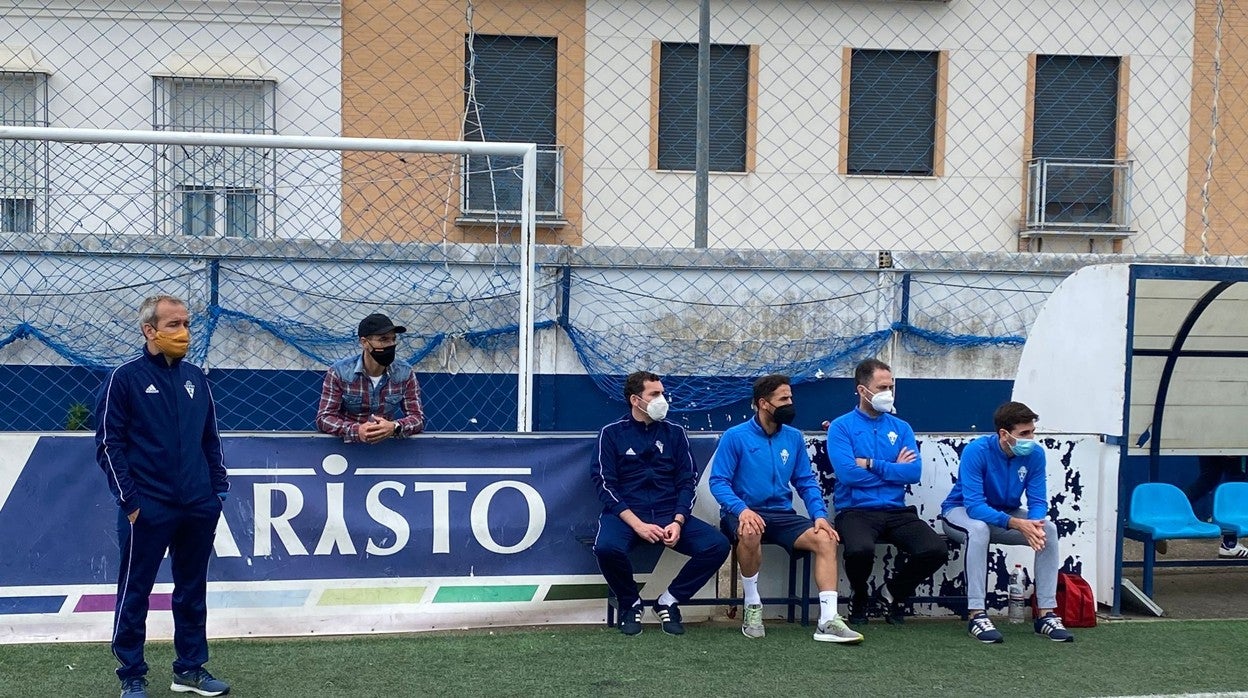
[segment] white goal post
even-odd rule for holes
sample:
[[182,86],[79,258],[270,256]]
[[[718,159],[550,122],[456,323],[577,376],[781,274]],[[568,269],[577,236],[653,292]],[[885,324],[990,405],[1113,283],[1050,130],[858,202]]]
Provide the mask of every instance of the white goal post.
[[[537,171],[537,145],[529,143],[477,142],[369,138],[323,137],[169,131],[0,126],[0,141],[24,141],[72,143],[199,147],[378,152],[475,156],[503,156],[522,159],[519,235],[518,361],[517,432],[530,432],[533,424],[533,355],[535,286],[533,265],[535,238]],[[508,226],[514,225],[514,218],[508,221]]]

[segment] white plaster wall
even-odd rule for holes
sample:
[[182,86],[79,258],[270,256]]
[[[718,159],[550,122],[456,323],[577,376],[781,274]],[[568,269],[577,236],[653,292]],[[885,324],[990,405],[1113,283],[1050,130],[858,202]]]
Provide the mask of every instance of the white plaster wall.
[[[149,3],[100,0],[86,3],[21,1],[0,16],[0,42],[9,48],[30,50],[49,73],[48,84],[50,125],[55,127],[151,130],[153,121],[153,75],[168,74],[168,68],[196,55],[259,56],[266,68],[264,77],[276,80],[276,129],[282,135],[340,136],[341,132],[341,15],[339,3],[307,0],[247,4],[179,2],[157,8]],[[53,192],[85,192],[80,201],[59,199],[52,232],[148,233],[152,224],[152,157],[148,148],[92,148],[57,146],[60,158],[53,158],[48,182]],[[335,152],[328,162],[296,151],[280,151],[276,168],[286,187],[279,187],[276,210],[278,237],[339,237],[341,160]],[[308,197],[280,193],[295,184],[312,195],[316,205],[309,205]]]
[[[1127,244],[1134,251],[1181,253],[1186,178],[1193,18],[1191,4],[1123,0],[1107,3],[1005,1],[989,7],[973,2],[856,2],[804,4],[774,0],[730,0],[715,4],[711,30],[713,43],[748,43],[759,47],[757,169],[749,174],[713,174],[710,179],[709,246],[831,249],[1015,250],[1022,203],[1027,56],[1036,53],[1126,56],[1130,58],[1129,155],[1135,162],[1135,222],[1139,232]],[[585,243],[691,246],[695,179],[692,174],[649,170],[651,48],[653,41],[697,41],[696,2],[588,1],[587,8]],[[838,175],[842,47],[941,50],[949,53],[945,175],[938,178],[850,177]]]

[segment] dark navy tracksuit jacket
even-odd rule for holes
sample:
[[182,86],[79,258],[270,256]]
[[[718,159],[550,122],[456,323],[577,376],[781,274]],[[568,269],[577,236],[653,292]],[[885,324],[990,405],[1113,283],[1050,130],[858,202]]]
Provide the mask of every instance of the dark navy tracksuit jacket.
[[180,359],[169,365],[163,355],[152,356],[144,349],[142,354],[116,368],[102,387],[97,407],[97,461],[106,474],[109,486],[122,510],[127,514],[139,507],[142,498],[159,500],[175,507],[202,503],[229,489],[216,422],[215,408],[206,378],[198,367]]

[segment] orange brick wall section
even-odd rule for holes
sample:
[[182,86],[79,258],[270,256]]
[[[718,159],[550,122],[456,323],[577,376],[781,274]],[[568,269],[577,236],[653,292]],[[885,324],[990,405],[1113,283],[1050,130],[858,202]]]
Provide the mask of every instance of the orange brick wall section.
[[[1219,120],[1217,131],[1218,148],[1213,165],[1213,175],[1209,185],[1211,205],[1208,211],[1210,226],[1206,240],[1209,254],[1248,254],[1248,6],[1248,0],[1225,0],[1220,57],[1222,69],[1219,79],[1218,102]],[[1211,120],[1214,98],[1214,58],[1217,3],[1213,0],[1196,0],[1191,135],[1187,196],[1185,251],[1191,254],[1202,254],[1202,185],[1206,176],[1206,160],[1210,152]]]
[[[343,136],[459,140],[464,106],[464,44],[468,26],[464,4],[437,0],[343,0]],[[445,239],[457,242],[496,242],[493,226],[457,226],[452,223],[458,212],[458,183],[448,171],[452,157],[415,155],[402,162],[395,154],[347,153],[343,159],[343,239],[439,242]],[[473,25],[477,33],[556,37],[559,55],[556,112],[556,138],[564,147],[564,195],[566,227],[537,229],[540,244],[581,244],[583,140],[585,11],[584,0],[474,0]],[[504,230],[497,238],[513,242],[518,238],[518,229]]]

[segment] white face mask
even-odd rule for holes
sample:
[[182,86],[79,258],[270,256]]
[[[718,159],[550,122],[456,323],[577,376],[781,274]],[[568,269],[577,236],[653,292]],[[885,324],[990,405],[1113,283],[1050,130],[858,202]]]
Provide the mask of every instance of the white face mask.
[[669,404],[663,395],[659,395],[648,403],[645,410],[647,415],[652,419],[656,421],[663,421],[667,415],[669,408]]
[[895,400],[893,390],[882,390],[870,397],[870,404],[874,410],[881,413],[889,413],[893,412]]

